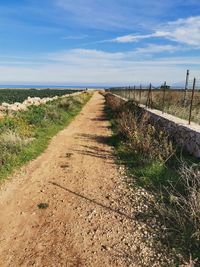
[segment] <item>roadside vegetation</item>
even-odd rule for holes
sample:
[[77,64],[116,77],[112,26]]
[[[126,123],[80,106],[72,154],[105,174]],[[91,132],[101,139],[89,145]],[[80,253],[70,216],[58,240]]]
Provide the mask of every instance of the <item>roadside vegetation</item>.
[[165,133],[155,129],[154,126],[149,124],[147,115],[141,113],[133,106],[131,100],[125,103],[108,93],[105,95],[107,107],[106,111],[111,123],[113,131],[112,141],[119,159],[119,163],[127,166],[128,184],[131,186],[143,188],[155,196],[151,199],[145,200],[151,208],[149,214],[143,214],[143,216],[148,222],[148,216],[158,216],[163,226],[162,237],[160,241],[168,247],[170,251],[173,251],[175,260],[177,267],[186,262],[191,266],[200,266],[200,165],[197,160],[186,154],[173,144]]
[[0,180],[4,178],[17,168],[21,166],[28,161],[36,158],[39,154],[45,150],[51,137],[52,137],[62,129],[80,112],[82,108],[90,98],[91,94],[85,92],[79,95],[73,96],[66,98],[59,98],[59,99],[40,106],[30,106],[27,111],[19,111],[7,116],[0,120]]

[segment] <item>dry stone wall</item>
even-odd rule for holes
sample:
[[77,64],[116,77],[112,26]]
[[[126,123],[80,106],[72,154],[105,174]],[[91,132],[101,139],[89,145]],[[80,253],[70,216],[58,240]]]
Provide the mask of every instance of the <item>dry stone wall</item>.
[[[192,155],[198,158],[200,158],[200,125],[193,123],[190,124],[192,125],[188,125],[188,122],[166,113],[162,114],[162,112],[157,110],[153,110],[149,109],[142,105],[134,105],[143,113],[147,113],[148,115],[149,121],[156,129],[161,130],[169,135],[170,139],[187,151]],[[116,95],[113,96],[120,98],[122,102],[126,102],[128,100]]]
[[81,94],[83,92],[75,92],[77,93],[67,94],[60,97],[56,96],[51,98],[47,97],[45,98],[33,97],[35,98],[28,97],[23,103],[19,103],[17,102],[13,104],[3,103],[0,106],[0,112],[4,112],[21,111],[19,110],[23,111],[28,110],[26,109],[30,106],[38,106],[44,104],[45,104],[50,101],[56,100],[59,98],[65,98],[67,97]]

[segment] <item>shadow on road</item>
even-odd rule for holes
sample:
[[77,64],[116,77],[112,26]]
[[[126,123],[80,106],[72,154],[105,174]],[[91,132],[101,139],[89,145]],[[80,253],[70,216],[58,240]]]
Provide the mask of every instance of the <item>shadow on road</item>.
[[116,213],[121,216],[127,218],[125,219],[134,220],[134,217],[124,213],[117,209],[114,209],[101,203],[100,203],[93,199],[91,199],[79,193],[73,191],[58,184],[54,182],[49,182],[49,183],[62,189],[69,193],[70,193],[78,197],[83,199],[84,200],[88,201],[103,208],[104,209],[108,210],[109,211]]
[[[109,160],[114,160],[115,158],[109,150],[102,149],[96,146],[91,146],[81,145],[82,149],[73,149],[73,152],[75,152],[79,154],[93,157],[106,159]],[[113,162],[109,162],[112,164],[113,164]]]
[[78,133],[77,138],[81,138],[86,140],[90,140],[91,142],[91,140],[102,144],[109,144],[110,142],[111,137],[109,136],[100,135],[92,134],[79,134]]
[[91,121],[105,121],[109,120],[105,117],[101,116],[101,117],[92,118]]

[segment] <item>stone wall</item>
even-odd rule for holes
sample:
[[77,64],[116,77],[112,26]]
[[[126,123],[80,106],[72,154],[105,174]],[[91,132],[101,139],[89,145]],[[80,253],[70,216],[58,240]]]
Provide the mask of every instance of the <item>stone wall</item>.
[[29,97],[22,103],[18,103],[18,102],[11,104],[6,103],[2,103],[2,105],[0,105],[0,117],[3,116],[3,112],[21,111],[25,111],[30,106],[38,106],[44,104],[45,104],[50,101],[53,101],[59,98],[65,98],[67,97],[81,94],[83,92],[75,92],[77,93],[67,94],[60,97],[56,96],[51,98],[47,97],[46,98],[32,97],[34,98]]
[[[142,105],[135,105],[142,113],[147,113],[148,115],[149,121],[156,129],[161,130],[169,135],[170,139],[187,151],[192,155],[198,158],[200,158],[200,125],[193,123],[192,122],[189,126],[187,121],[186,121],[166,113],[162,114],[162,112],[161,111],[149,109]],[[122,102],[126,102],[128,100],[123,98],[116,95],[112,95],[114,96],[121,99]],[[134,105],[134,101],[133,104]]]

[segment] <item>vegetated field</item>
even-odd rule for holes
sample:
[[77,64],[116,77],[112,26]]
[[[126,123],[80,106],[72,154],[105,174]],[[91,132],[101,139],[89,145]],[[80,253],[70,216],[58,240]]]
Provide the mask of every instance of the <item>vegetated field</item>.
[[[151,92],[150,99],[149,103],[152,108],[160,110],[164,108],[164,112],[171,114],[178,117],[182,119],[188,120],[192,94],[192,90],[188,90],[185,105],[184,102],[184,90],[180,89],[166,89],[165,94],[165,100],[163,106],[163,89],[153,89]],[[125,89],[114,89],[110,91],[112,92],[126,98],[132,99],[139,103],[146,105],[148,101],[149,89],[144,89],[138,90],[140,89],[132,90],[134,89],[129,90]],[[200,124],[200,90],[196,90],[194,94],[194,98],[192,108],[192,114],[191,121],[195,122]]]
[[66,94],[70,94],[76,92],[78,92],[78,90],[66,89],[0,89],[0,104],[2,104],[4,102],[11,104],[15,102],[22,102],[28,98],[29,97],[38,97],[42,98],[47,97],[61,96]]

